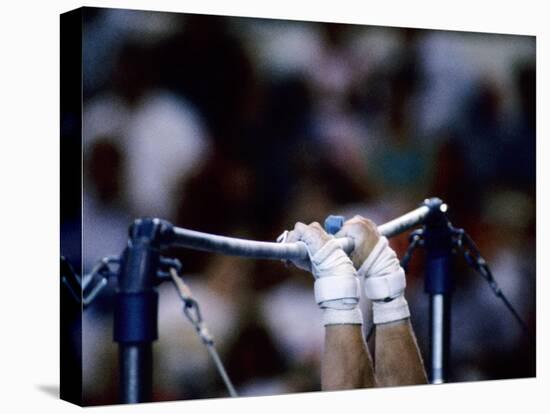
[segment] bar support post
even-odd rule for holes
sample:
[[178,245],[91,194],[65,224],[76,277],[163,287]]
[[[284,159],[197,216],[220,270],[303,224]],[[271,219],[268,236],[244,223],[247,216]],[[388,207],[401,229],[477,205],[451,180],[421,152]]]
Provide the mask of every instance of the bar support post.
[[451,298],[453,287],[453,276],[451,270],[451,263],[453,243],[453,236],[446,212],[448,207],[438,198],[427,199],[424,203],[430,210],[425,222],[423,234],[426,257],[425,290],[430,296],[430,346],[429,379],[431,383],[436,384],[444,383],[448,377],[450,341],[450,328]]
[[130,228],[128,244],[123,254],[116,293],[114,316],[114,339],[119,345],[119,399],[121,403],[129,403],[150,402],[152,398],[152,368],[153,364],[152,349],[153,342],[158,338],[158,294],[155,288],[158,282],[157,275],[160,257],[160,250],[163,246],[163,236],[171,226],[167,223],[158,219],[143,218],[135,221]]

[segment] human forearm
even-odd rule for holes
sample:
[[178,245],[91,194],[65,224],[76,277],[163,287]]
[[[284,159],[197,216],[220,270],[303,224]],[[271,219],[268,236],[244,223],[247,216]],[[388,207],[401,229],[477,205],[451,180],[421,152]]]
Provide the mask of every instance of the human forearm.
[[325,347],[323,356],[321,377],[322,387],[323,390],[339,390],[370,387],[375,387],[375,380],[372,361],[365,342],[362,332],[362,325],[330,325],[326,327],[325,336]]
[[427,380],[422,359],[412,327],[410,318],[400,320],[376,325],[375,342],[376,378],[379,386],[392,386],[405,385],[426,384]]
[[410,321],[410,311],[404,295],[406,286],[406,277],[395,252],[390,246],[387,239],[379,235],[376,226],[370,220],[359,217],[355,217],[344,224],[338,235],[342,237],[352,237],[356,246],[352,255],[354,265],[358,270],[358,274],[365,280],[364,284],[366,297],[372,301],[372,310],[373,322],[376,326],[374,355],[376,377],[378,385],[400,385],[426,383],[426,377],[422,361]]

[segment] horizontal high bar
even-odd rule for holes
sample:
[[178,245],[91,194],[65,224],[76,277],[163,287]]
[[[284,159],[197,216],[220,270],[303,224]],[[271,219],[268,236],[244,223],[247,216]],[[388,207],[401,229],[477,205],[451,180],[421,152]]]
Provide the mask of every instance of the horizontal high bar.
[[[247,257],[261,259],[287,260],[296,259],[308,259],[308,254],[304,243],[281,243],[257,241],[211,234],[177,227],[173,227],[170,239],[169,246],[174,247],[183,247],[198,250],[219,253],[227,255]],[[399,234],[413,227],[423,224],[431,210],[427,205],[422,206],[384,224],[380,225],[378,229],[381,234],[389,238]],[[340,238],[339,240],[344,250],[349,254],[354,248],[352,238]]]

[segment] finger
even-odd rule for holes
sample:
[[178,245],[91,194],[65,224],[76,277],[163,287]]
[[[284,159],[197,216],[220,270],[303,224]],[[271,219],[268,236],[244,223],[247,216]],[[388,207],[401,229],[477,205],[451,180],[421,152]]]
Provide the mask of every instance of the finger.
[[355,215],[355,216],[351,218],[348,222],[351,223],[364,223],[369,220],[360,215]]
[[323,227],[316,221],[309,223],[309,227],[310,227],[322,230],[324,231]]
[[342,227],[335,235],[335,237],[350,237],[355,238],[359,236],[363,233],[363,229],[361,223],[351,220],[346,221]]
[[326,231],[322,225],[317,222],[313,222],[308,226],[311,231],[317,235],[315,236],[325,239],[331,238],[331,237]]
[[377,229],[377,226],[375,222],[370,219],[359,215],[355,215],[350,221],[350,222],[355,223],[360,223],[366,226],[370,229]]
[[380,235],[377,224],[373,221],[367,218],[362,218],[364,225],[368,228],[369,232],[376,236],[380,236]]
[[315,228],[316,227],[309,226],[305,226],[302,231],[301,235],[301,240],[305,242],[305,243],[309,245],[312,244],[318,244],[318,241],[322,238],[322,234],[320,230]]
[[378,230],[376,224],[371,220],[361,216],[357,215],[352,218],[346,221],[339,232],[336,233],[335,237],[358,237],[366,233],[373,233],[378,235]]
[[297,222],[294,227],[294,229],[289,233],[293,233],[293,241],[297,241],[302,240],[302,236],[304,231],[307,227],[304,223],[298,222]]
[[287,235],[286,241],[285,242],[287,243],[296,242],[300,240],[300,238],[299,234],[295,231],[290,231]]

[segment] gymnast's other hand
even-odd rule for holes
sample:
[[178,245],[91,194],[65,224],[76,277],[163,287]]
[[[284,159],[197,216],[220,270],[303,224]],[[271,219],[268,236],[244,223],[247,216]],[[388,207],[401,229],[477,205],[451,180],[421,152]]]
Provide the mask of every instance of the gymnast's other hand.
[[334,236],[338,238],[347,237],[352,238],[354,242],[354,249],[350,256],[355,268],[358,269],[365,261],[370,254],[380,238],[380,234],[375,223],[368,219],[358,215],[346,221],[340,231]]
[[[297,221],[293,230],[289,232],[285,241],[286,243],[297,242],[302,242],[306,245],[310,255],[314,256],[325,243],[331,240],[331,236],[325,232],[321,225],[317,222],[313,222],[308,225]],[[296,259],[291,262],[296,266],[304,270],[311,271],[310,259]]]

